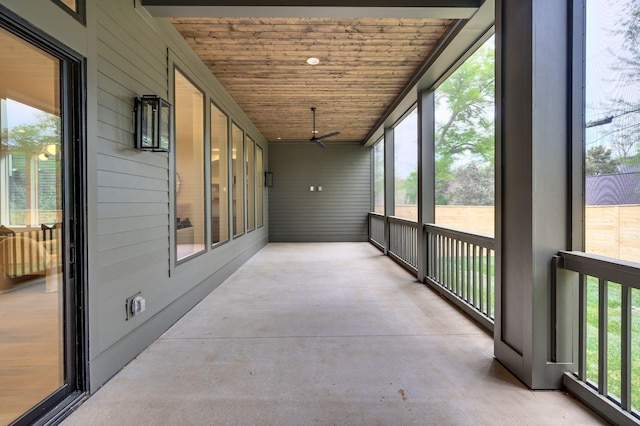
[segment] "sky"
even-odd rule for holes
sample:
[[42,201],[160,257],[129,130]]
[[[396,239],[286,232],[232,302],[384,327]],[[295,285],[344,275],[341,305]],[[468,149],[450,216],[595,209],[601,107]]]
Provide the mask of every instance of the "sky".
[[[614,0],[610,1],[596,0],[587,0],[586,63],[586,102],[585,119],[587,123],[620,113],[612,111],[611,103],[617,99],[623,99],[628,102],[635,104],[640,103],[640,86],[636,83],[625,81],[621,71],[615,69],[620,57],[625,55],[625,51],[622,47],[623,37],[615,32],[622,28],[620,18],[624,13],[623,7],[627,0]],[[611,147],[616,127],[634,128],[640,120],[640,113],[630,113],[615,118],[612,123],[587,129],[586,136],[587,149],[593,146],[600,145]],[[632,106],[629,111],[633,110]]]

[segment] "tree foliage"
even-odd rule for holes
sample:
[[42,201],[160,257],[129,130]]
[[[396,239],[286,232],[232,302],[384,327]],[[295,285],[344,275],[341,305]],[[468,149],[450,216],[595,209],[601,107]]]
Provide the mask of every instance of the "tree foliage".
[[450,183],[449,190],[450,197],[449,203],[453,205],[461,205],[490,206],[494,205],[494,187],[493,182],[494,176],[494,172],[492,167],[471,163],[457,167],[452,171],[453,178]]
[[403,195],[403,199],[397,201],[401,201],[401,203],[411,205],[417,204],[417,187],[418,189],[417,171],[413,170],[405,179],[398,179],[396,184],[397,188],[397,193]]
[[[620,88],[640,84],[640,0],[617,0],[621,7],[620,22],[609,32],[621,42],[613,44],[608,50],[611,56],[615,58],[615,63],[611,67],[612,74],[619,80]],[[638,150],[640,143],[640,104],[636,98],[629,99],[628,94],[637,91],[628,89],[621,92],[622,97],[608,100],[606,107],[609,115],[613,117],[613,129],[611,133],[611,146],[620,164],[635,165],[640,163],[640,156]]]
[[623,0],[622,13],[620,17],[620,23],[613,32],[622,37],[621,51],[625,54],[615,54],[618,60],[614,70],[622,72],[625,77],[631,81],[640,82],[640,75],[638,71],[640,68],[640,0]]
[[[495,156],[494,141],[495,63],[495,50],[492,39],[481,47],[442,84],[436,92],[436,109],[439,113],[446,112],[437,122],[435,141],[436,165],[436,204],[449,204],[454,202],[454,195],[449,189],[458,187],[454,184],[455,179],[465,175],[473,170],[492,170]],[[458,192],[455,196],[456,203],[472,205],[479,199],[486,199],[479,193],[466,192],[469,198],[465,201],[460,198],[464,192]],[[493,173],[486,173],[476,176],[485,180],[476,183],[475,188],[485,187],[492,192],[494,185]],[[473,162],[473,167],[463,166]]]
[[59,117],[52,115],[43,113],[38,117],[37,121],[32,124],[19,125],[12,128],[11,132],[7,132],[7,150],[14,152],[22,152],[32,154],[40,154],[49,145],[59,145],[61,137],[60,128],[60,121]]
[[596,146],[589,149],[586,154],[585,163],[585,174],[588,176],[593,176],[616,173],[618,170],[618,165],[621,163],[616,159],[612,158],[612,150],[601,146]]

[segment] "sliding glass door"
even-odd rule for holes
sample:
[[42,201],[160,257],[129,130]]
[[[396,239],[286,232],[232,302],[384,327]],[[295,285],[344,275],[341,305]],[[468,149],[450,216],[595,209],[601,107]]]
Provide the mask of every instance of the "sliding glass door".
[[27,34],[1,20],[0,14],[0,315],[0,424],[30,423],[43,413],[80,388],[78,357],[78,309],[77,274],[69,267],[74,261],[76,231],[68,228],[77,224],[74,203],[77,164],[73,161],[76,148],[72,142],[78,140],[78,116],[73,112],[74,97],[68,88],[77,86],[72,64],[52,48],[29,38]]

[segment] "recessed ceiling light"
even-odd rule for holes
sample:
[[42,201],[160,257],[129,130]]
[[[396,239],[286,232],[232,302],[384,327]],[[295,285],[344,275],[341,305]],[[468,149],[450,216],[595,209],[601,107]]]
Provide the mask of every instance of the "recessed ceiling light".
[[310,65],[315,65],[319,64],[320,60],[318,58],[314,57],[310,57],[307,59],[307,63]]

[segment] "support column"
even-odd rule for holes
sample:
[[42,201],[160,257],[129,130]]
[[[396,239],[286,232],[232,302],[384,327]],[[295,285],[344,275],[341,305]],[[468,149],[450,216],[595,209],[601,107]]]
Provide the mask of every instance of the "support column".
[[387,218],[395,215],[395,176],[394,155],[395,151],[394,146],[394,131],[392,127],[384,128],[384,175],[385,193],[384,197],[385,207],[385,231],[384,254],[387,255],[389,248],[389,223]]
[[495,340],[495,357],[532,389],[555,389],[560,387],[562,374],[571,364],[553,363],[551,323],[551,258],[558,250],[568,248],[571,214],[569,189],[571,133],[569,125],[571,100],[571,65],[569,16],[573,0],[496,0],[496,222],[496,284]]
[[418,281],[423,282],[428,270],[428,244],[426,235],[422,229],[423,223],[435,223],[435,99],[435,95],[433,91],[424,90],[419,94],[418,101],[418,214],[418,223],[420,227],[418,231],[418,246],[417,250],[418,260]]

